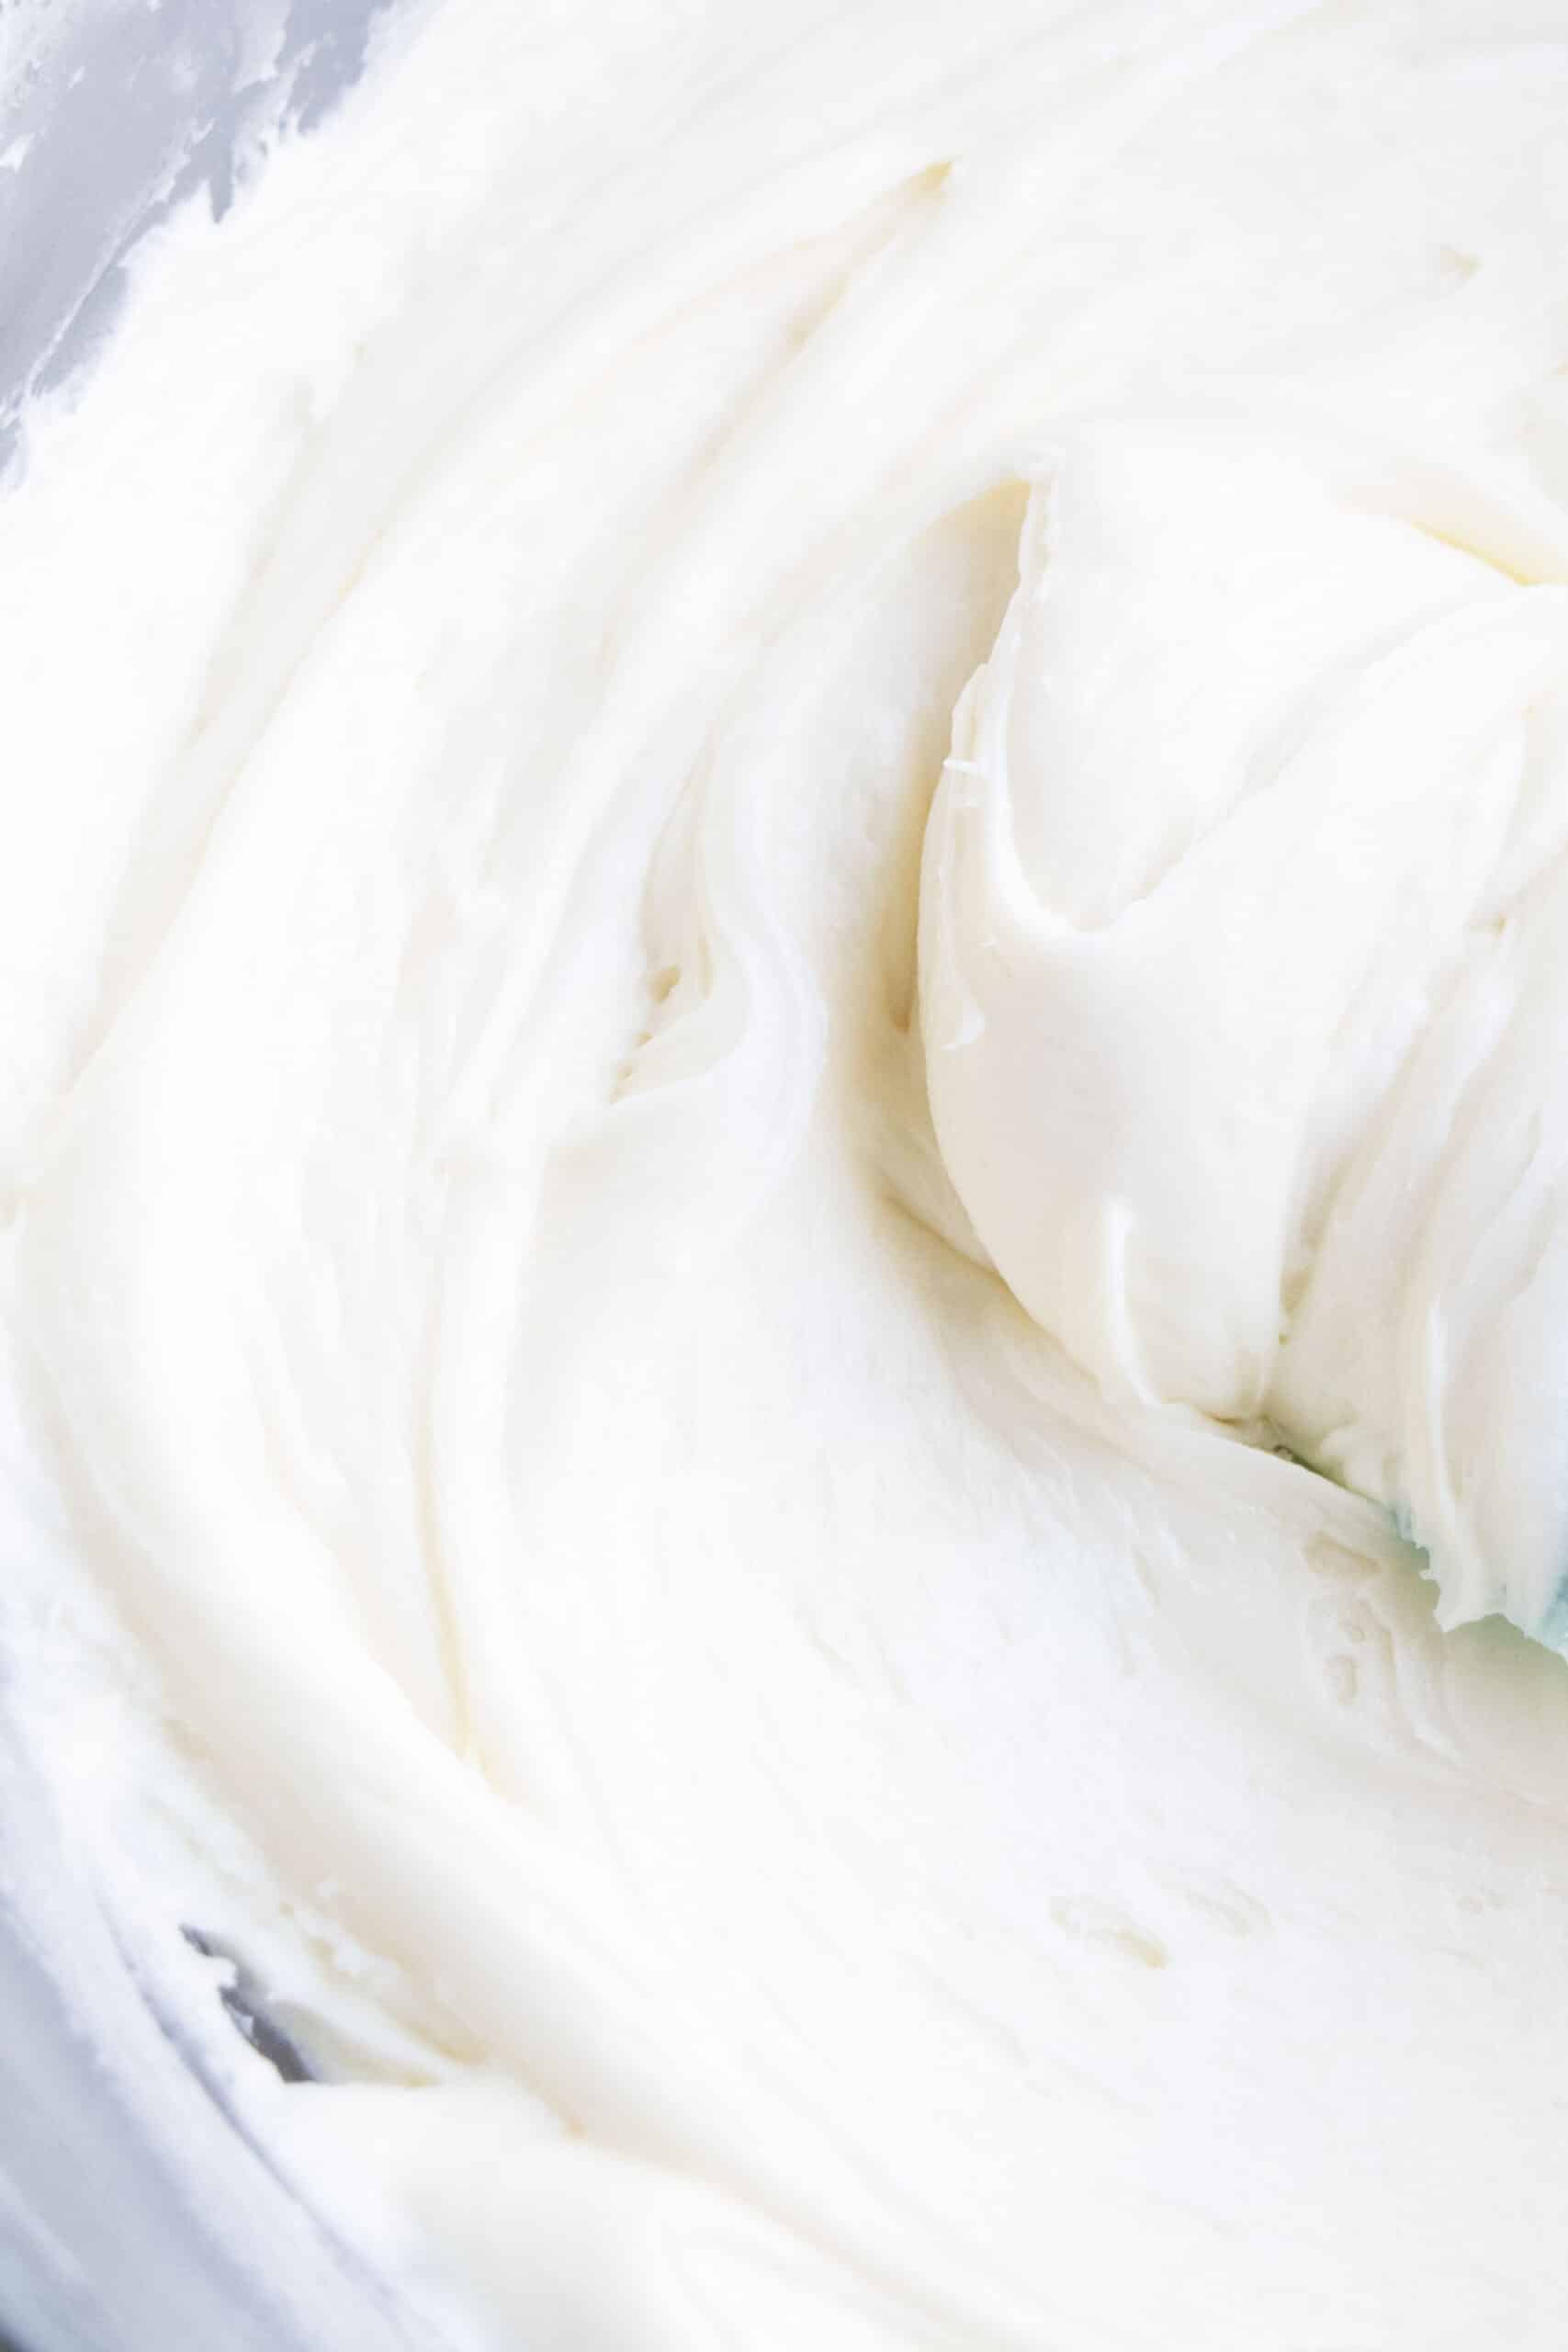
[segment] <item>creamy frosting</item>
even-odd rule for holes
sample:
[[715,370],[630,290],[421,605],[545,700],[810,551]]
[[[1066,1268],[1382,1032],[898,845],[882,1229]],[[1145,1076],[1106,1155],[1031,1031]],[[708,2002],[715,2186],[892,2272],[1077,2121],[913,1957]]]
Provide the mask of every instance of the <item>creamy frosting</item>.
[[[8,1320],[23,1404],[66,1516],[58,1575],[8,1612],[12,1668],[107,1905],[145,1979],[210,2027],[223,1960],[316,2079],[236,2049],[225,2091],[248,2134],[449,2340],[491,2347],[1437,2352],[1557,2345],[1565,2301],[1568,1685],[1562,1662],[1563,1117],[1554,1068],[1568,831],[1567,22],[1561,6],[872,1],[802,13],[448,0],[404,26],[338,119],[283,146],[220,224],[183,210],[143,246],[124,318],[85,388],[35,408],[0,547],[13,828],[0,882]],[[106,1641],[67,1583],[70,1550],[125,1631]]]
[[1226,1422],[1268,1418],[1304,1456],[1396,1510],[1433,1555],[1448,1624],[1499,1609],[1549,1639],[1568,1631],[1561,1354],[1565,1143],[1558,1114],[1568,760],[1568,518],[1549,500],[1404,457],[1222,413],[1195,422],[1103,424],[1081,431],[1034,494],[1017,592],[993,655],[964,695],[928,844],[922,978],[928,1076],[943,1154],[979,1235],[1017,1296],[1114,1396],[1186,1402]]

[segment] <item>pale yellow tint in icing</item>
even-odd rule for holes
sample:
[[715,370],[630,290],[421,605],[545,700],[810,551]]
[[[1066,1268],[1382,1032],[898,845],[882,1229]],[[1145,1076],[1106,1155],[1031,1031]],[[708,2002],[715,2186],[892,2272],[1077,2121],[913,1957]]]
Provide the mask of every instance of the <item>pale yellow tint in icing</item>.
[[[83,1849],[174,1975],[180,1915],[244,1958],[327,2081],[284,2088],[234,2045],[234,2096],[278,2164],[472,2344],[562,2352],[1556,2352],[1568,2303],[1568,1674],[1484,1611],[1553,1636],[1567,1541],[1568,7],[893,0],[794,7],[446,0],[389,50],[333,124],[276,156],[220,225],[181,214],[141,254],[124,322],[80,399],[38,417],[0,514],[6,835],[0,872],[0,1165],[13,1215],[8,1312],[27,1408],[123,1641],[88,1668],[55,1622],[36,1682]],[[85,1767],[74,1672],[129,1761]]]

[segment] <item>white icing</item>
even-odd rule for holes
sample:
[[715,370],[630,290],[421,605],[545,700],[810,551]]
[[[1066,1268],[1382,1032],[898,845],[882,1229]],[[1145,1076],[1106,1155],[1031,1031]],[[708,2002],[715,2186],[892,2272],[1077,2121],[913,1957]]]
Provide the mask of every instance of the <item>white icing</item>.
[[1568,782],[1568,515],[1359,447],[1264,432],[1246,414],[1092,427],[1067,443],[1032,504],[1018,591],[992,657],[966,695],[928,845],[922,987],[931,1096],[946,1161],[980,1237],[1018,1296],[1115,1396],[1184,1402],[1230,1422],[1267,1416],[1304,1455],[1403,1514],[1434,1555],[1448,1623],[1502,1609],[1528,1629],[1568,1631],[1562,1326],[1568,1227],[1560,1211],[1568,1143],[1557,1073]]
[[[209,1940],[242,1955],[330,2082],[243,2088],[252,2130],[412,2293],[434,2265],[492,2346],[1322,2352],[1556,2346],[1562,2321],[1568,1689],[1560,1659],[1478,1613],[1559,1632],[1558,864],[1568,829],[1568,324],[1556,292],[1568,217],[1568,28],[1560,6],[871,1],[805,14],[445,0],[325,130],[280,152],[220,224],[182,213],[142,251],[122,325],[79,400],[35,415],[0,539],[11,825],[0,881],[0,1164],[16,1234],[6,1316],[74,1532],[176,1735],[100,1788],[56,1698],[56,1776],[114,1902],[174,1949],[166,1845],[188,1843]],[[1430,1544],[1446,1634],[1393,1510]],[[64,1688],[58,1633],[20,1678]]]

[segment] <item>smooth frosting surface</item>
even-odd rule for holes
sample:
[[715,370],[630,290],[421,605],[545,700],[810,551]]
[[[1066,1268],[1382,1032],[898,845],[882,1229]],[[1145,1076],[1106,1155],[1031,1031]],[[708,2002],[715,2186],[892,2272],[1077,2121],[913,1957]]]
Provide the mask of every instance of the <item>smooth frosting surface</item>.
[[1568,2296],[1568,1096],[1557,1070],[1568,980],[1568,12],[1559,0],[1115,0],[749,8],[446,0],[404,24],[338,119],[279,151],[221,222],[177,212],[141,250],[124,318],[83,390],[38,407],[0,514],[0,630],[13,786],[0,888],[0,1164],[17,1391],[89,1585],[28,1589],[6,1612],[11,1667],[127,1948],[164,1998],[221,2026],[215,1953],[317,2079],[287,2083],[236,2042],[225,2095],[284,2174],[381,2264],[434,2342],[569,2351],[1556,2352]]
[[1114,1396],[1184,1402],[1227,1422],[1269,1421],[1305,1458],[1391,1508],[1430,1551],[1448,1623],[1499,1610],[1549,1640],[1568,1633],[1562,1346],[1568,1260],[1562,1093],[1558,1076],[1568,860],[1568,517],[1485,459],[1472,476],[1430,458],[1223,412],[1193,422],[1093,425],[1069,440],[1033,498],[1017,592],[991,657],[964,697],[927,847],[922,981],[931,1098],[947,1165],[992,1260],[1022,1302]]

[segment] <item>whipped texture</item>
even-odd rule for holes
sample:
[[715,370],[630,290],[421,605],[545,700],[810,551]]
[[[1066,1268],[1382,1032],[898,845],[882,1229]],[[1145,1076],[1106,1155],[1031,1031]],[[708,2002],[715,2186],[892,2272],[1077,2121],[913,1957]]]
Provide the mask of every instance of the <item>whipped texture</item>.
[[339,114],[279,146],[218,223],[193,201],[143,241],[116,330],[83,380],[34,401],[0,511],[0,629],[11,791],[0,884],[0,1169],[12,1378],[53,1547],[6,1604],[10,1682],[76,1843],[142,1979],[229,2045],[221,2096],[272,2166],[393,2285],[417,2341],[584,2352],[1483,2352],[1559,2346],[1568,2296],[1568,12],[1559,0],[983,0],[793,9],[446,0],[394,24]]

